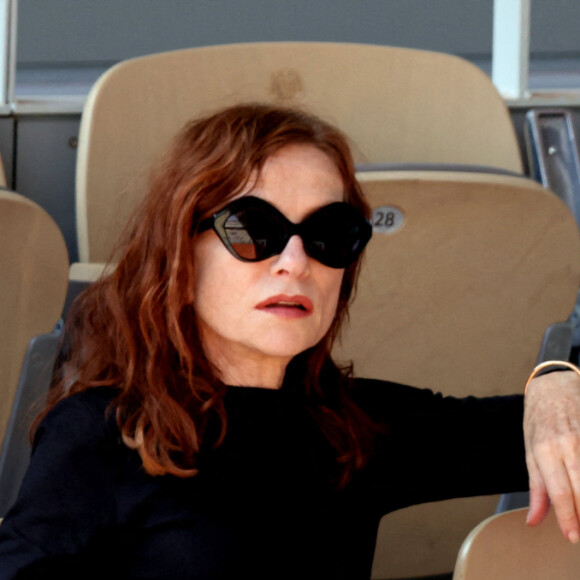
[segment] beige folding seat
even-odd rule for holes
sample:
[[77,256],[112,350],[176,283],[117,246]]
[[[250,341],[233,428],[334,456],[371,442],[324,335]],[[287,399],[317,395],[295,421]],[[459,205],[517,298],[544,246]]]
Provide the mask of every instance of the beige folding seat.
[[[80,263],[100,263],[108,261],[114,244],[135,205],[146,190],[148,168],[187,120],[237,102],[261,101],[301,107],[336,124],[350,137],[358,162],[478,164],[522,172],[522,166],[517,141],[507,109],[486,74],[470,63],[457,57],[440,53],[383,46],[306,42],[276,42],[202,47],[145,56],[118,63],[101,77],[90,92],[83,114],[79,139],[76,188],[78,240]],[[73,271],[79,276],[80,267],[75,264]]]
[[[566,320],[573,308],[580,280],[580,241],[574,218],[559,198],[536,182],[522,177],[469,172],[415,171],[364,172],[358,177],[374,210],[375,231],[368,248],[348,328],[334,356],[340,360],[354,359],[356,375],[386,379],[419,387],[428,387],[452,396],[491,395],[521,392],[542,344],[543,333],[550,325]],[[462,539],[483,517],[494,512],[498,496],[452,500],[416,506],[387,515],[382,521],[375,556],[373,578],[404,578],[451,572]],[[389,212],[396,214],[389,227],[380,227]]]
[[527,509],[519,509],[491,516],[473,529],[463,543],[456,563],[453,580],[578,580],[580,568],[580,546],[571,544],[563,538],[553,510],[540,527],[529,528],[525,523]]
[[[69,262],[65,243],[62,234],[53,219],[36,203],[16,193],[2,190],[0,194],[0,445],[5,436],[23,365],[30,341],[35,337],[52,333],[61,315],[67,291]],[[0,455],[0,516],[3,511],[8,496],[4,468],[5,448]],[[48,366],[43,376],[50,377],[52,360],[38,360],[38,353],[32,361],[40,376],[40,368],[45,362]],[[30,421],[23,421],[21,416],[21,422],[16,426],[25,439]],[[28,410],[30,420],[38,407],[31,406]],[[29,449],[22,449],[26,466]],[[41,401],[29,401],[41,405]]]

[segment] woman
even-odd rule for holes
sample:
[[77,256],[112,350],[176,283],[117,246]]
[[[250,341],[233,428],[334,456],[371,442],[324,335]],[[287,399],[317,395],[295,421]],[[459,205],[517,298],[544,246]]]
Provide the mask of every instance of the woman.
[[[151,179],[150,193],[127,234],[114,272],[89,288],[77,301],[67,323],[65,355],[49,404],[37,423],[31,465],[16,503],[0,528],[0,578],[89,577],[107,574],[125,578],[369,578],[378,521],[384,513],[415,503],[458,496],[526,489],[528,484],[521,424],[523,397],[457,400],[387,382],[352,379],[348,370],[337,368],[328,354],[346,313],[364,247],[370,236],[369,211],[358,186],[346,140],[337,130],[308,114],[267,106],[237,106],[188,124]],[[530,434],[542,442],[553,418],[541,402],[532,402]],[[548,390],[557,380],[539,379]],[[573,393],[574,385],[560,388],[559,393]],[[539,521],[545,505],[531,513]],[[561,464],[559,449],[549,455]],[[529,395],[540,400],[535,385]]]

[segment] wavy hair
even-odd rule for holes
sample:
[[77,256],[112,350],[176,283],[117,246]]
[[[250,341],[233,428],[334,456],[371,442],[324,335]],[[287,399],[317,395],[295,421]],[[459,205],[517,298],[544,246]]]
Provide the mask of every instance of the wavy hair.
[[[238,105],[187,123],[151,175],[149,192],[133,218],[119,247],[117,267],[83,292],[73,304],[66,323],[63,356],[43,416],[60,400],[77,392],[103,385],[119,389],[113,405],[125,444],[137,449],[147,472],[153,475],[170,474],[181,477],[195,476],[201,447],[219,445],[226,434],[227,418],[223,400],[226,388],[204,353],[192,304],[192,284],[195,268],[192,249],[197,225],[242,192],[260,172],[267,159],[288,144],[310,144],[328,155],[342,175],[346,200],[368,217],[369,210],[355,177],[354,164],[346,138],[338,129],[311,115],[297,110],[261,104]],[[336,314],[329,330],[319,343],[290,363],[302,375],[310,412],[336,451],[342,485],[365,462],[370,450],[374,425],[350,399],[350,369],[338,370],[329,354],[344,320],[360,267],[360,259],[345,269]]]

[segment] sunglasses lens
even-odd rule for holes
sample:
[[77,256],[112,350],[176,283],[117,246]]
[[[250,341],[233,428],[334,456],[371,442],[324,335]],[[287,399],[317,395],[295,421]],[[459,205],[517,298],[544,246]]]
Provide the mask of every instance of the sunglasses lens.
[[268,212],[261,208],[252,207],[245,209],[239,209],[228,216],[224,223],[223,228],[228,241],[234,252],[242,259],[248,261],[258,261],[266,259],[279,252],[279,248],[281,244],[281,238],[284,234],[284,226]]
[[363,250],[371,236],[371,228],[367,221],[352,207],[343,203],[331,204],[316,213],[304,223],[304,236],[307,250],[313,258],[330,267],[337,268],[344,268],[351,264]]

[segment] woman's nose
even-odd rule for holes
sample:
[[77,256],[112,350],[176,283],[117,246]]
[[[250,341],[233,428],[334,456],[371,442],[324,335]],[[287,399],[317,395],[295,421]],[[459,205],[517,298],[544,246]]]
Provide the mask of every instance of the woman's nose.
[[305,251],[303,242],[299,235],[294,235],[289,240],[282,252],[275,258],[272,264],[272,272],[275,274],[288,274],[298,277],[303,276],[308,274],[310,270],[310,259]]

